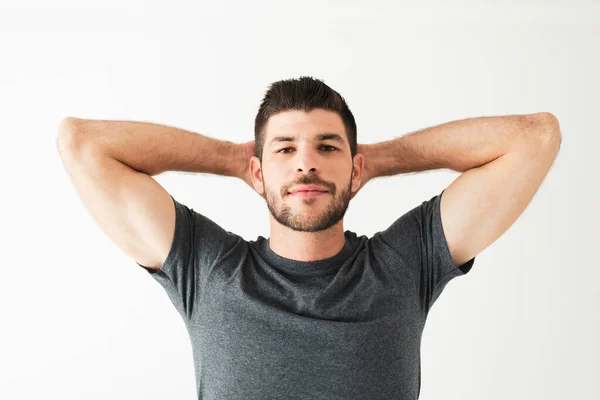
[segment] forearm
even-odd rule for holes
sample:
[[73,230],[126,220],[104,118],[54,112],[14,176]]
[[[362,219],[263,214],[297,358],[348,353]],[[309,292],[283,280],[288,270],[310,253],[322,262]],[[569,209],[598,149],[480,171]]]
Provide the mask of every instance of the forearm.
[[375,177],[388,176],[398,174],[445,168],[460,172],[489,163],[519,145],[522,141],[538,137],[542,129],[553,116],[548,113],[482,117],[453,121],[416,131],[392,140],[365,146],[365,157]]
[[242,156],[240,146],[231,142],[219,140],[181,129],[152,123],[131,121],[95,120],[86,119],[68,118],[61,129],[69,131],[70,141],[75,142],[71,147],[77,147],[81,151],[90,146],[101,149],[112,157],[138,171],[151,175],[157,175],[166,171],[181,171],[201,173],[208,173],[227,176],[237,176]]

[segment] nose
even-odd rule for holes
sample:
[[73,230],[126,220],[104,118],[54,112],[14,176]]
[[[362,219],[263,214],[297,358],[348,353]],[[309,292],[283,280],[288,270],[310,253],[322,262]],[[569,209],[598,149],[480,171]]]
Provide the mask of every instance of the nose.
[[314,174],[318,173],[317,163],[315,160],[315,156],[309,151],[299,151],[296,155],[293,162],[295,165],[295,169],[297,173],[305,173]]
[[[309,173],[314,174],[316,173],[316,169],[317,168],[313,167],[309,169]],[[300,173],[304,171],[304,169],[300,167],[298,167],[297,170],[298,173]]]

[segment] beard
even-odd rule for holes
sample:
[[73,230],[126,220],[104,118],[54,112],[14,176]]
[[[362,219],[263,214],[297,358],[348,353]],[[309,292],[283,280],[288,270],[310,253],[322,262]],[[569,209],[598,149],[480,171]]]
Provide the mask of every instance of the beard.
[[[339,193],[335,187],[326,194],[311,198],[296,198],[286,194],[287,203],[284,203],[283,199],[278,192],[269,190],[265,182],[266,203],[270,213],[276,221],[294,231],[305,232],[318,232],[326,230],[338,223],[344,216],[348,208],[351,197],[352,179]],[[317,182],[304,182],[303,184],[319,183]]]

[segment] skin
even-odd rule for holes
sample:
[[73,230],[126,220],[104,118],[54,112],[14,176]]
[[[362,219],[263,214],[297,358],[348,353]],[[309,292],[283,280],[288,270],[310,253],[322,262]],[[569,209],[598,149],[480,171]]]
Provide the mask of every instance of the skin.
[[[296,110],[282,112],[271,117],[267,123],[262,165],[259,158],[252,156],[249,162],[249,175],[254,188],[265,200],[270,213],[270,236],[269,245],[272,251],[284,258],[300,261],[314,261],[329,258],[340,252],[344,245],[344,236],[343,219],[351,198],[360,189],[364,168],[364,156],[358,152],[352,159],[349,144],[341,117],[333,111],[315,109],[308,113]],[[323,195],[311,198],[302,198],[289,195],[289,191],[292,187],[304,184],[316,184],[326,187],[329,192]],[[315,136],[324,132],[340,134],[343,138],[343,144],[333,140],[318,141]],[[296,141],[277,142],[270,144],[271,138],[282,135],[296,137]]]

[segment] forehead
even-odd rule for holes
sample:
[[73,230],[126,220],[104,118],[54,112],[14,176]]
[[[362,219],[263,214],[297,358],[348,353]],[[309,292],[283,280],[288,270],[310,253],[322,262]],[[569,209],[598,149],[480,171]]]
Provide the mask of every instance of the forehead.
[[344,144],[346,139],[345,130],[341,117],[336,113],[332,111],[320,109],[315,109],[309,112],[305,112],[301,110],[293,110],[281,112],[270,117],[265,128],[266,135],[265,140],[265,146],[275,145],[279,142],[284,141],[315,140],[334,140]]

